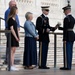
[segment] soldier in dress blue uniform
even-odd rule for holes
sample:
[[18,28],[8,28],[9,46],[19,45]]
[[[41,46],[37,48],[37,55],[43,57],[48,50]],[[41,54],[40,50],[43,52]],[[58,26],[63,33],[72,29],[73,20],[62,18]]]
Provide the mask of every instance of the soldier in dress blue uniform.
[[55,30],[58,26],[57,24],[55,27],[51,27],[49,24],[49,18],[47,16],[49,13],[49,6],[45,6],[41,7],[42,9],[42,15],[37,18],[36,23],[36,29],[38,30],[39,38],[39,69],[48,69],[50,68],[46,66],[47,58],[48,49],[49,41],[50,41],[49,38],[49,32],[51,31],[55,31]]
[[63,30],[63,36],[64,50],[64,67],[61,67],[60,70],[71,70],[72,62],[72,54],[73,50],[74,36],[75,36],[73,30],[75,22],[75,20],[73,16],[71,14],[71,6],[67,5],[69,6],[64,7],[63,9],[64,13],[66,16],[64,19],[63,24],[63,28],[61,27],[58,28],[61,30]]

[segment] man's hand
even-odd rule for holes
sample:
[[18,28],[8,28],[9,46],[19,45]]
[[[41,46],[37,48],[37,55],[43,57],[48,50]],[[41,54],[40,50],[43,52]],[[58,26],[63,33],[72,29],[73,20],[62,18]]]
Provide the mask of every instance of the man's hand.
[[46,32],[49,33],[50,31],[49,27],[48,29],[47,27]]
[[61,24],[59,21],[55,27],[55,29],[59,28]]
[[64,41],[64,44],[66,44],[66,41]]

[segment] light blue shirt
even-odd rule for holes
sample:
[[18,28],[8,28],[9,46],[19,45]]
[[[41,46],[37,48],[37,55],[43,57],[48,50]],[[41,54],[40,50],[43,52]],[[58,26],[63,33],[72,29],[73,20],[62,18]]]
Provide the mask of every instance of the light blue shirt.
[[31,21],[27,20],[24,25],[25,32],[25,36],[28,37],[37,37],[38,35],[36,31],[35,26]]
[[[7,22],[8,16],[10,12],[10,8],[8,8],[5,12],[4,18],[5,20],[5,28],[8,28]],[[20,27],[20,24],[19,19],[17,14],[16,17],[17,27]]]

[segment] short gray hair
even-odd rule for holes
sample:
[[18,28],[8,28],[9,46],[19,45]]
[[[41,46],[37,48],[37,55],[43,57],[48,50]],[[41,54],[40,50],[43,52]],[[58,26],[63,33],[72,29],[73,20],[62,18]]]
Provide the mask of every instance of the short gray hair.
[[29,18],[29,14],[33,14],[31,12],[27,12],[25,15],[26,20],[30,19]]

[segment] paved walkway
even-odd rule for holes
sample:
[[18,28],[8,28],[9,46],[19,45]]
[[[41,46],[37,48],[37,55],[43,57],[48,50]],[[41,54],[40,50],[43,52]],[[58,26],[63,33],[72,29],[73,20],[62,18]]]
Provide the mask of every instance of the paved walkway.
[[73,67],[71,71],[62,71],[57,68],[57,69],[52,68],[48,70],[35,69],[31,70],[22,70],[14,72],[15,71],[12,72],[11,70],[10,72],[6,71],[0,71],[0,75],[75,75],[75,67]]

